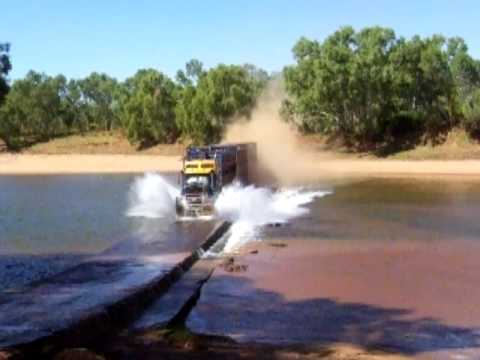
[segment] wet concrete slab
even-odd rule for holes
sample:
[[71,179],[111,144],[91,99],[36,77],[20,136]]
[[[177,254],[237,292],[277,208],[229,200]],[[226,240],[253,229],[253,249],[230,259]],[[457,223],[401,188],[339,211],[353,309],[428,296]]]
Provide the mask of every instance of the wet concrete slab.
[[[311,239],[272,238],[267,241],[250,244],[236,259],[236,263],[247,265],[247,272],[229,273],[218,267],[203,288],[199,301],[187,320],[187,325],[193,332],[229,336],[240,342],[254,342],[278,344],[298,343],[327,345],[345,343],[357,346],[388,348],[419,359],[455,359],[478,360],[480,356],[480,270],[480,244],[467,241],[418,243],[414,242],[372,242],[322,241]],[[251,249],[259,250],[257,254],[248,253]]]
[[111,258],[99,259],[84,263],[66,272],[57,275],[44,282],[16,291],[0,294],[0,348],[4,348],[33,341],[66,329],[94,312],[99,311],[104,307],[135,292],[138,288],[164,275],[187,256],[186,252],[171,255],[147,257],[136,259],[115,259]]
[[32,282],[36,282],[64,271],[69,268],[74,266],[86,260],[88,256],[81,254],[42,255],[0,255],[0,293],[25,286]]
[[214,259],[204,259],[197,262],[187,273],[183,275],[181,279],[173,285],[165,295],[161,297],[145,311],[142,315],[130,328],[133,331],[145,330],[151,328],[155,328],[165,326],[177,317],[182,316],[182,311],[188,311],[190,306],[192,306],[198,297],[201,287],[210,276],[219,262]]
[[[13,287],[0,293],[0,350],[41,340],[51,335],[62,334],[62,338],[71,338],[66,333],[75,330],[78,324],[86,324],[79,335],[87,337],[84,330],[89,327],[89,318],[93,324],[100,318],[110,318],[110,307],[114,307],[115,317],[129,317],[120,314],[116,305],[126,303],[131,305],[119,306],[127,312],[132,307],[132,314],[139,310],[136,306],[143,307],[161,288],[162,294],[196,259],[197,249],[215,241],[222,232],[223,223],[213,221],[200,224],[183,224],[176,233],[172,229],[165,240],[140,243],[132,241],[121,242],[111,249],[78,265],[56,275],[25,286]],[[180,244],[175,248],[168,246],[176,237]],[[105,327],[111,326],[118,319],[112,319],[112,323]],[[137,301],[138,293],[144,294]]]

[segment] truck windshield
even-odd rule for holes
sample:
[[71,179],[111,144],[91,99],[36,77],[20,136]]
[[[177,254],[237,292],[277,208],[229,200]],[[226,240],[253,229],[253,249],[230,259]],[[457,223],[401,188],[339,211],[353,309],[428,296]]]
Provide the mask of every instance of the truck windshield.
[[192,175],[185,178],[185,189],[189,190],[198,191],[203,191],[207,189],[209,184],[209,181],[208,176],[200,176]]

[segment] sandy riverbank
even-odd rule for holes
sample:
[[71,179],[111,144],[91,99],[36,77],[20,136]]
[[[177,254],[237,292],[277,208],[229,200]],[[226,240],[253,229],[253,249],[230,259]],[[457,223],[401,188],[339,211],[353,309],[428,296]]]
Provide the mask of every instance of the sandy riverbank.
[[[280,171],[279,165],[275,167],[287,181],[310,181],[321,178],[381,176],[396,176],[400,177],[419,176],[455,176],[480,177],[480,160],[461,160],[439,161],[430,160],[416,161],[365,159],[333,159],[319,154],[299,163],[289,165],[289,171]],[[177,172],[181,166],[181,158],[177,156],[155,155],[63,155],[5,154],[0,156],[0,175],[72,174],[93,173],[141,173],[150,171],[167,172]],[[285,164],[281,167],[285,170]]]
[[150,171],[165,172],[171,172],[178,171],[181,166],[181,158],[177,156],[153,155],[43,155],[23,154],[17,155],[8,154],[4,155],[0,155],[0,175],[26,175],[59,174],[106,173],[141,173]]

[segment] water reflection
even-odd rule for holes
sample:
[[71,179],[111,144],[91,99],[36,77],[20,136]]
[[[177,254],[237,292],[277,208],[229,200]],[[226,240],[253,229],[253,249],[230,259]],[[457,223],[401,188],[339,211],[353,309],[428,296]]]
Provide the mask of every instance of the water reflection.
[[480,181],[444,181],[437,179],[418,179],[414,180],[396,179],[371,179],[355,183],[334,187],[334,194],[312,204],[310,215],[297,221],[284,230],[269,229],[273,236],[307,237],[336,240],[367,241],[407,241],[466,240],[477,241],[480,233],[480,223],[477,216],[480,211]]
[[102,250],[128,235],[130,223],[123,215],[126,207],[126,195],[132,176],[126,175],[106,176],[94,175],[74,176],[8,176],[0,177],[0,253],[9,254],[94,253]]
[[0,176],[0,291],[19,286],[48,277],[72,267],[94,255],[111,255],[123,257],[140,256],[156,256],[187,251],[191,251],[211,229],[212,223],[205,223],[194,227],[188,224],[177,224],[171,219],[153,219],[133,218],[125,216],[128,205],[128,194],[135,175],[75,175],[71,176]]

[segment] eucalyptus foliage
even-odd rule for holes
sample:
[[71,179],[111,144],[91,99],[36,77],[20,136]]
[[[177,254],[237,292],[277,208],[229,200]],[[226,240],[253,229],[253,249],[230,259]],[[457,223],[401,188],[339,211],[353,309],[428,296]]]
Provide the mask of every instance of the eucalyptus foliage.
[[204,72],[201,67],[197,67],[195,72],[189,71],[188,63],[186,74],[180,71],[177,77],[183,79],[176,109],[176,119],[178,127],[183,135],[196,143],[206,143],[219,141],[225,127],[235,115],[246,115],[253,106],[262,85],[262,80],[257,79],[244,67],[233,65],[221,65]]
[[285,85],[290,98],[284,103],[284,113],[304,131],[331,134],[340,134],[350,140],[363,143],[370,143],[390,141],[405,133],[419,132],[432,137],[458,123],[465,124],[466,115],[465,110],[471,108],[465,101],[475,101],[472,95],[479,86],[479,63],[470,57],[466,44],[459,38],[446,39],[438,35],[427,38],[416,36],[410,39],[398,38],[392,29],[377,27],[365,28],[358,32],[351,27],[343,27],[321,42],[302,38],[295,44],[293,51],[296,63],[284,69]]
[[2,103],[5,96],[8,92],[9,89],[7,80],[7,76],[12,67],[9,56],[10,44],[8,43],[0,43],[0,104]]

